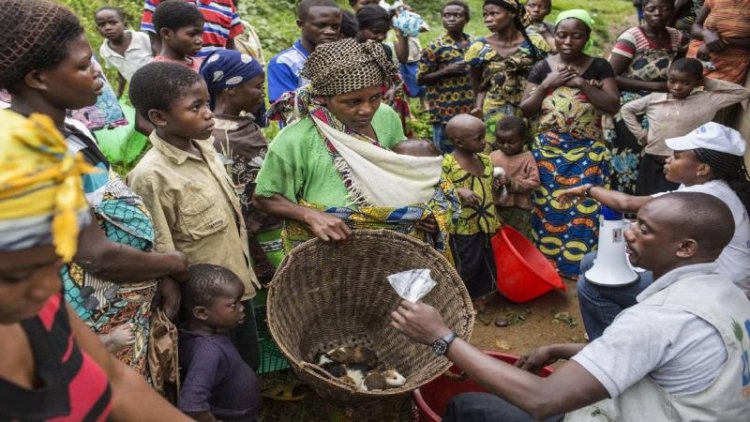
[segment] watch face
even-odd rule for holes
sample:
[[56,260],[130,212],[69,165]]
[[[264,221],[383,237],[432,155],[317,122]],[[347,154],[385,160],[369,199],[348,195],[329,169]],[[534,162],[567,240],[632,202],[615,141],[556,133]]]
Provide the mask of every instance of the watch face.
[[438,339],[433,343],[432,348],[433,353],[439,356],[441,356],[445,354],[447,350],[448,345],[445,340],[441,339]]

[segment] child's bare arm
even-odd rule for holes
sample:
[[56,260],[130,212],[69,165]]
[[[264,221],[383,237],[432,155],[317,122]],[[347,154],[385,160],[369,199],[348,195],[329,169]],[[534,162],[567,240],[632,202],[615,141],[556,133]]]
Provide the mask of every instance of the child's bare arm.
[[633,101],[631,101],[622,106],[620,112],[623,120],[632,134],[633,134],[639,144],[646,145],[648,136],[648,130],[643,128],[637,117],[640,114],[644,114],[649,106],[652,99],[652,94]]

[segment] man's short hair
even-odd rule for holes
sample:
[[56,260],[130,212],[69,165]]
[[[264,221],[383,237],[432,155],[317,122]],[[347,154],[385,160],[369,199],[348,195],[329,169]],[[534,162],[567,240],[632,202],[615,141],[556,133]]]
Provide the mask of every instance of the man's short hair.
[[197,26],[200,22],[202,24],[205,20],[203,16],[196,6],[191,3],[187,3],[181,0],[168,0],[159,4],[154,12],[152,21],[156,32],[159,33],[164,28],[176,31],[181,28]]
[[700,253],[705,256],[716,258],[729,243],[735,232],[734,218],[729,208],[723,201],[712,195],[699,192],[683,192],[677,191],[659,196],[648,202],[646,206],[656,202],[669,201],[673,203],[668,207],[673,211],[659,219],[659,221],[666,221],[675,237],[693,238],[698,244]]
[[465,20],[467,23],[470,19],[470,9],[468,5],[464,1],[458,0],[451,0],[444,4],[442,8],[441,9],[441,14],[444,13],[445,9],[450,6],[458,6],[463,8],[464,16],[465,16]]
[[148,120],[148,111],[154,109],[158,110],[169,111],[173,102],[181,98],[187,89],[193,87],[196,83],[204,81],[200,75],[191,69],[181,64],[166,62],[152,62],[140,68],[133,76],[130,83],[129,96],[133,105],[140,114]]
[[241,280],[232,271],[220,266],[209,264],[196,264],[190,266],[188,272],[188,280],[182,286],[182,300],[184,304],[183,309],[189,313],[195,306],[210,306],[211,300],[224,294],[226,287],[235,284],[242,284]]
[[298,19],[305,20],[307,17],[310,9],[316,7],[328,7],[335,8],[341,10],[337,3],[333,0],[302,0],[299,5],[297,10],[298,14]]

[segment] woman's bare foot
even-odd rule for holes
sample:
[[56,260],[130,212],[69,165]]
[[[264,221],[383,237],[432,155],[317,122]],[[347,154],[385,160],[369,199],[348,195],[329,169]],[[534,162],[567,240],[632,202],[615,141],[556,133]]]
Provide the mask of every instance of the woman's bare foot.
[[99,335],[100,340],[102,341],[110,353],[115,353],[135,343],[135,336],[132,324],[126,323],[115,328],[108,333]]

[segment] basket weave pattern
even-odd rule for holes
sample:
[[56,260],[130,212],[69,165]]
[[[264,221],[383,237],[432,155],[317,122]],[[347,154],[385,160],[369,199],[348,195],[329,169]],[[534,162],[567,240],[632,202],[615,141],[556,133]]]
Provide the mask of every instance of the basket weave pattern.
[[[352,406],[405,394],[436,378],[452,365],[446,358],[434,356],[429,347],[415,343],[389,325],[390,314],[398,305],[400,299],[386,279],[388,275],[411,269],[428,268],[438,285],[422,300],[438,309],[447,324],[462,338],[469,339],[473,327],[474,315],[470,298],[459,275],[443,256],[425,243],[408,236],[385,230],[356,230],[349,240],[336,244],[323,242],[317,239],[306,242],[293,250],[284,259],[271,284],[268,301],[268,322],[271,333],[297,375],[323,398],[348,406]],[[337,347],[363,345],[373,349],[386,366],[397,370],[408,379],[404,386],[383,391],[362,392],[336,379],[312,364],[315,354]]]

